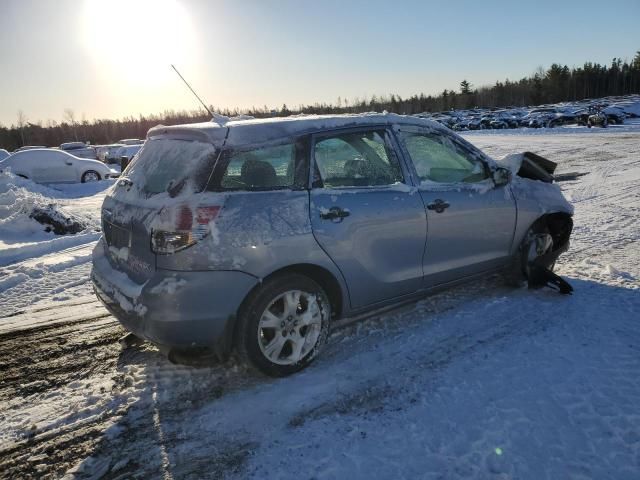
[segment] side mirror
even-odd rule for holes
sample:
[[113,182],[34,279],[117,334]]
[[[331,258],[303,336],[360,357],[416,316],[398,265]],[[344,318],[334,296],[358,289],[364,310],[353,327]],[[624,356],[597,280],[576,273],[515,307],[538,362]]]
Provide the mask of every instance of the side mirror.
[[493,173],[493,180],[496,187],[507,185],[512,180],[512,174],[510,170],[506,168],[498,167]]

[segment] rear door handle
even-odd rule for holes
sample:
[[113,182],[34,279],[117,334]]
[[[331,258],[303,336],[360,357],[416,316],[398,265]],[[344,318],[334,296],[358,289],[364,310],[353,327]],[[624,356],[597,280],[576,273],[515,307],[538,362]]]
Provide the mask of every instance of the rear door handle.
[[449,208],[450,206],[451,205],[447,202],[441,199],[437,199],[427,205],[427,209],[432,210],[433,210],[437,213],[443,213],[445,209]]
[[334,206],[327,210],[321,211],[320,216],[323,219],[331,220],[338,219],[342,220],[344,218],[350,215],[350,211],[342,209],[341,207],[336,207]]

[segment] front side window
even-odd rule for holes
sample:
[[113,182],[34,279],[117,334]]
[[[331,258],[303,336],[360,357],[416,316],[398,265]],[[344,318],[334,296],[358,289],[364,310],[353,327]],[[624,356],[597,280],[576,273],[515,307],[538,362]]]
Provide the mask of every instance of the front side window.
[[223,189],[242,189],[255,190],[293,187],[294,181],[294,170],[296,155],[296,146],[293,142],[285,145],[271,146],[239,151],[228,152],[227,165],[221,179],[220,184]]
[[384,130],[371,131],[342,134],[319,140],[315,143],[314,149],[315,163],[324,188],[342,187],[375,186],[389,185],[403,181],[400,164],[389,142],[388,133]]
[[404,142],[421,182],[454,183],[473,183],[480,182],[490,177],[482,162],[474,158],[460,146],[444,135],[433,134],[411,133],[403,132],[403,138]]

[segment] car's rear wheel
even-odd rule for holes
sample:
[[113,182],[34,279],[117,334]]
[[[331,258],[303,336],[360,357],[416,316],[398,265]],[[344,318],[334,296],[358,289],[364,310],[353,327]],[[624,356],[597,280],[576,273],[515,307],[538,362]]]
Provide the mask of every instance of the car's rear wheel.
[[81,178],[81,182],[84,183],[97,181],[101,180],[101,177],[99,173],[95,171],[90,170],[85,172],[84,173]]
[[256,292],[252,294],[240,311],[237,341],[238,352],[245,361],[265,374],[272,376],[286,376],[304,368],[317,356],[327,339],[331,314],[330,303],[325,292],[316,282],[305,276],[297,274],[288,274],[270,279]]

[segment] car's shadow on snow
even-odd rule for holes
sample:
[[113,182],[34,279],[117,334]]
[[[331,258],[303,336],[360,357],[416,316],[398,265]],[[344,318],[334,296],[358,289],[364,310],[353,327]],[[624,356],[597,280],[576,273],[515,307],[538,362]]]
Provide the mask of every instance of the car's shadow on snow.
[[[283,430],[300,430],[318,422],[333,422],[346,418],[381,415],[411,408],[413,404],[426,402],[450,367],[458,363],[479,364],[516,342],[526,344],[533,338],[550,334],[558,327],[584,329],[584,319],[606,322],[609,315],[624,315],[638,308],[638,289],[568,278],[576,291],[570,296],[563,296],[549,289],[534,290],[505,288],[496,277],[448,290],[392,312],[354,324],[334,333],[321,358],[306,370],[291,377],[277,380],[256,376],[232,360],[222,364],[197,367],[172,364],[155,349],[148,347],[123,350],[118,360],[114,396],[123,396],[124,414],[116,424],[105,432],[92,457],[103,458],[104,478],[124,478],[136,474],[151,477],[176,478],[218,478],[242,473],[247,461],[273,442]],[[634,321],[630,315],[616,327],[633,329]]]

